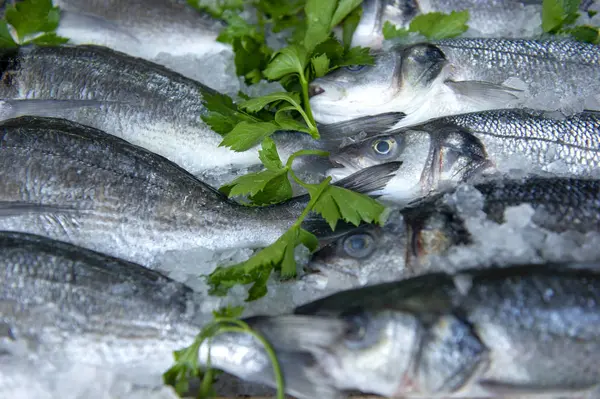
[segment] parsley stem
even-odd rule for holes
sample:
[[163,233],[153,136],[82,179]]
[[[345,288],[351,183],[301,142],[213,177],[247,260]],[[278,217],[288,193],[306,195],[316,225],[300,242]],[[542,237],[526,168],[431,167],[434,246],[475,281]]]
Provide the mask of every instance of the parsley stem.
[[299,74],[299,77],[302,88],[303,102],[304,107],[308,118],[307,123],[310,129],[316,133],[316,139],[320,138],[312,112],[309,101],[308,82],[303,74]]

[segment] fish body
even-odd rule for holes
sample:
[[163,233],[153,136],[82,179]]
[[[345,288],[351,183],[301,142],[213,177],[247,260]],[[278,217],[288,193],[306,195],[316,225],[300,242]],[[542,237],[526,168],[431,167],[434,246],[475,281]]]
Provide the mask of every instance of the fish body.
[[[347,230],[339,228],[340,234],[312,256],[309,267],[325,275],[332,272],[352,276],[361,285],[371,281],[387,281],[421,274],[431,257],[436,255],[443,258],[452,249],[462,246],[483,245],[493,255],[495,245],[501,247],[502,243],[478,238],[471,233],[482,234],[470,230],[467,220],[475,216],[474,212],[482,212],[486,220],[500,224],[505,223],[507,208],[525,205],[532,207],[531,223],[547,232],[559,233],[576,231],[583,234],[600,231],[600,183],[595,179],[548,177],[530,177],[525,179],[493,180],[471,186],[475,191],[466,190],[467,186],[460,185],[454,191],[425,198],[399,210],[393,211],[384,226],[365,225]],[[499,255],[489,261],[503,261]],[[480,263],[484,262],[483,255],[478,255]],[[564,259],[549,259],[556,262]]]
[[373,66],[347,67],[315,80],[312,84],[311,106],[316,120],[322,123],[332,123],[364,116],[390,112],[403,112],[407,116],[398,122],[395,127],[411,126],[439,117],[495,109],[523,107],[549,111],[561,110],[571,113],[575,110],[597,109],[600,75],[600,51],[598,46],[569,40],[547,40],[472,38],[458,38],[396,47],[377,55]]
[[[303,317],[312,316],[317,320],[335,318],[347,322],[347,327],[336,341],[327,330],[322,332],[323,338],[332,344],[312,347],[317,365],[312,367],[326,374],[321,378],[341,391],[355,389],[388,397],[402,396],[411,398],[506,397],[595,397],[600,381],[600,370],[596,367],[600,353],[600,277],[597,263],[590,263],[585,270],[581,265],[527,265],[493,269],[472,269],[453,274],[433,273],[406,280],[344,291],[300,307],[294,313]],[[313,336],[319,334],[309,322],[305,324]],[[285,322],[277,323],[276,319],[270,323],[281,329]]]
[[[243,152],[235,152],[225,147],[218,147],[223,137],[213,131],[201,120],[208,112],[205,105],[206,96],[216,96],[218,93],[204,85],[156,64],[99,46],[62,46],[58,47],[31,47],[5,51],[2,55],[2,82],[0,86],[0,116],[4,119],[25,115],[44,116],[64,118],[99,129],[164,156],[193,174],[216,185],[222,183],[223,170],[241,169],[259,165],[258,148]],[[282,158],[286,159],[286,149],[293,152],[306,145],[306,139],[297,134],[287,134],[279,141]]]
[[[477,0],[444,0],[440,1],[422,0],[369,0],[363,2],[363,14],[352,39],[352,45],[369,47],[377,49],[382,47],[384,39],[382,29],[384,24],[388,21],[398,27],[407,29],[412,21],[416,16],[433,12],[450,13],[454,11],[469,10],[469,19],[467,23],[471,32],[482,37],[530,37],[541,32],[541,21],[542,1],[498,0],[481,1]],[[531,27],[538,27],[537,31]]]
[[[189,345],[199,330],[192,290],[142,266],[41,236],[2,231],[0,235],[0,323],[3,327],[2,332],[3,349],[24,345],[27,350],[25,358],[40,359],[39,369],[29,370],[33,375],[51,373],[51,367],[74,367],[120,371],[131,370],[154,379],[154,385],[161,381],[161,375],[171,364],[173,351]],[[0,377],[0,390],[5,398],[23,392],[25,398],[32,397],[33,388],[44,381],[29,381],[29,390],[19,386],[23,376],[13,376],[13,370],[6,369]],[[24,353],[10,351],[2,353],[3,365],[8,365],[14,356],[15,360]],[[75,370],[72,382],[72,391],[63,397],[68,397],[82,389]],[[44,391],[43,397],[59,397]],[[61,385],[62,381],[54,381],[53,388]]]
[[402,161],[402,166],[386,188],[378,193],[385,199],[398,203],[406,203],[414,199],[492,171],[507,173],[515,169],[535,174],[550,172],[565,175],[589,176],[597,172],[600,166],[600,117],[598,112],[584,112],[560,118],[535,110],[505,109],[458,115],[441,118],[421,125],[401,129],[344,146],[331,154],[330,158],[337,167],[329,170],[328,174],[337,179],[345,177],[363,168],[392,161]]
[[200,248],[218,252],[224,249],[262,247],[270,244],[288,229],[304,208],[306,200],[291,201],[281,206],[258,208],[245,207],[229,201],[221,194],[165,158],[98,130],[61,119],[27,117],[1,122],[0,165],[0,229],[38,234],[77,245],[148,266],[153,265],[157,256],[168,252]]

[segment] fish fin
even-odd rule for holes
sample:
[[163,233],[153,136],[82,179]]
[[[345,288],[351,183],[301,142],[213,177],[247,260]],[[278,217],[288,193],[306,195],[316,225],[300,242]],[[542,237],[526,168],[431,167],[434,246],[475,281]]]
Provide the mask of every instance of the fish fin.
[[113,31],[133,39],[136,43],[142,43],[139,39],[128,31],[124,29],[114,22],[103,17],[92,13],[79,12],[72,10],[61,10],[60,27],[66,28],[83,26],[89,29],[95,28],[96,31]]
[[0,120],[4,120],[27,115],[45,117],[57,117],[61,111],[72,110],[90,107],[98,107],[109,102],[105,101],[89,100],[54,100],[26,99],[19,99],[15,100],[9,99],[0,99]]
[[400,161],[395,161],[393,162],[385,163],[369,167],[356,172],[349,176],[339,180],[333,184],[340,187],[363,194],[367,194],[384,189],[403,163]]
[[54,213],[58,213],[73,212],[75,209],[62,206],[57,206],[43,205],[32,203],[20,202],[0,201],[0,217],[11,217],[20,216],[33,213],[43,213],[47,214]]
[[503,102],[508,102],[516,100],[519,98],[515,93],[520,93],[522,90],[510,87],[500,84],[495,84],[483,81],[454,81],[448,80],[444,83],[458,94],[462,95],[474,101],[490,103]]
[[354,136],[363,132],[368,135],[381,133],[393,128],[397,123],[406,117],[406,114],[401,112],[391,112],[382,114],[362,117],[337,123],[319,125],[318,128],[323,140],[328,141],[335,141]]
[[520,384],[513,384],[508,382],[489,380],[477,381],[478,385],[496,397],[511,397],[515,395],[534,395],[538,396],[555,397],[569,396],[575,393],[580,394],[587,394],[600,389],[600,384],[587,386],[578,388],[561,387],[553,386],[543,386]]

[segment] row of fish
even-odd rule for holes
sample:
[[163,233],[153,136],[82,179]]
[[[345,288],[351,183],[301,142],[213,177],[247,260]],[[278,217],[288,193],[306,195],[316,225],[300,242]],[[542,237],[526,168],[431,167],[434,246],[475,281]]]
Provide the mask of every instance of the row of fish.
[[[374,195],[394,207],[385,225],[339,226],[334,233],[320,219],[311,219],[303,226],[320,237],[320,248],[309,260],[302,283],[337,274],[353,278],[348,288],[383,281],[402,280],[343,292],[296,309],[293,315],[253,318],[246,320],[272,343],[282,364],[288,393],[301,398],[334,398],[351,389],[388,396],[477,397],[541,394],[583,397],[597,392],[598,302],[596,264],[564,264],[485,269],[517,262],[509,258],[471,259],[480,268],[471,270],[462,261],[448,266],[442,260],[453,251],[478,245],[473,219],[502,226],[515,206],[530,207],[529,231],[543,242],[563,233],[594,242],[600,232],[600,181],[594,179],[598,167],[600,48],[567,40],[496,39],[498,29],[513,29],[516,37],[526,37],[530,16],[540,16],[541,2],[445,1],[367,1],[353,43],[381,47],[381,27],[386,20],[405,26],[420,12],[470,9],[472,31],[480,37],[381,48],[374,66],[345,68],[312,82],[311,105],[324,140],[317,142],[298,132],[279,132],[273,136],[283,159],[299,149],[316,148],[331,151],[330,163],[307,162],[296,167],[310,176],[332,175],[339,185]],[[3,265],[0,303],[3,345],[0,356],[15,349],[5,342],[24,341],[46,359],[62,358],[115,369],[132,364],[144,373],[158,375],[169,366],[172,351],[190,344],[206,316],[192,288],[168,278],[175,254],[198,248],[222,254],[233,249],[261,248],[274,242],[299,216],[307,202],[305,194],[273,207],[248,208],[226,198],[214,188],[260,163],[257,148],[240,154],[218,146],[221,138],[200,119],[206,113],[205,98],[218,93],[203,72],[211,69],[209,61],[193,75],[172,57],[230,51],[215,40],[221,23],[191,10],[184,1],[127,2],[54,1],[63,11],[59,33],[74,38],[75,45],[4,50],[0,56],[0,261]],[[229,334],[212,341],[211,364],[243,379],[275,386],[265,350],[250,337]],[[16,391],[9,372],[0,386],[9,397]],[[535,263],[571,260],[563,253],[555,259],[542,252]],[[490,24],[489,15],[500,16],[508,25]],[[585,254],[593,261],[600,259],[597,246]],[[199,351],[205,363],[207,346]],[[597,6],[585,1],[582,10]],[[515,168],[525,175],[515,179]]]

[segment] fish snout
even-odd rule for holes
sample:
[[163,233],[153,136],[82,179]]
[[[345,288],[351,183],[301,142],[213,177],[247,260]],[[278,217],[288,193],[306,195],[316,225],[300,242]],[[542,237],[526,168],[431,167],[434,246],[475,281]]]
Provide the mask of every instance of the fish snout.
[[318,95],[324,93],[325,91],[321,86],[314,84],[310,84],[308,89],[309,97],[313,97]]

